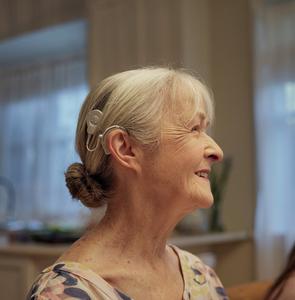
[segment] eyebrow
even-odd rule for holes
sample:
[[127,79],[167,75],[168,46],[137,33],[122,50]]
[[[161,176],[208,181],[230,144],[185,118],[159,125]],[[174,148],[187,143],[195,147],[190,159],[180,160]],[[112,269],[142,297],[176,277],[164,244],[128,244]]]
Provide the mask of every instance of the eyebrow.
[[195,121],[193,121],[196,117],[200,118],[200,121],[203,122],[206,120],[208,121],[206,122],[205,126],[208,127],[211,125],[211,122],[208,120],[207,115],[205,112],[201,111],[200,111],[196,113],[194,118],[190,121],[193,122]]
[[207,115],[203,112],[197,112],[197,114],[196,114],[201,120],[201,122],[205,122],[203,121],[207,119],[206,126],[207,127],[208,127],[212,124],[211,123],[207,118]]
[[198,112],[197,114],[200,118],[201,119],[203,120],[206,119],[206,114],[203,112]]

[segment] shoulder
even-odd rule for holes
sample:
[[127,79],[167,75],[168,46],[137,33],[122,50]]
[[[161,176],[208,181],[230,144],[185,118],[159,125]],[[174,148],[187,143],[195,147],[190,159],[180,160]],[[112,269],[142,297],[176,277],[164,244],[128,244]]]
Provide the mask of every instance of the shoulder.
[[190,294],[197,295],[199,293],[206,294],[212,298],[209,299],[227,299],[226,293],[220,280],[215,272],[212,268],[208,266],[197,256],[184,250],[174,247],[180,257],[180,261],[184,278],[186,282],[187,288]]
[[203,275],[214,276],[218,277],[217,276],[213,269],[207,265],[197,256],[187,251],[174,247],[177,251],[180,258],[181,262],[183,268],[196,271],[194,272],[197,273],[202,273]]
[[281,296],[280,294],[279,300],[291,300],[295,299],[295,273],[293,273],[293,275],[287,280],[285,284]]
[[179,248],[175,246],[172,247],[177,251],[177,252],[181,258],[185,260],[188,264],[200,264],[204,265],[200,258],[197,256],[185,250]]
[[97,286],[93,289],[93,283],[89,281],[82,275],[87,275],[87,270],[82,270],[81,275],[75,271],[78,271],[74,268],[74,272],[71,272],[71,264],[57,263],[45,269],[38,277],[35,282],[32,286],[27,296],[27,300],[33,300],[59,299],[74,298],[86,300],[95,299],[112,299],[101,289]]

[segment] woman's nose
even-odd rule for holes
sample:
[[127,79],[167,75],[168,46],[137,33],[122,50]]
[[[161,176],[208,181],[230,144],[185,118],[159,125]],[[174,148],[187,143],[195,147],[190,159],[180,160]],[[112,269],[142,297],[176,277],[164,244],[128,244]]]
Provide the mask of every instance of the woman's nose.
[[213,162],[218,162],[222,161],[224,154],[223,156],[223,152],[219,145],[209,136],[208,137],[208,144],[205,150],[205,154],[207,158],[208,158]]

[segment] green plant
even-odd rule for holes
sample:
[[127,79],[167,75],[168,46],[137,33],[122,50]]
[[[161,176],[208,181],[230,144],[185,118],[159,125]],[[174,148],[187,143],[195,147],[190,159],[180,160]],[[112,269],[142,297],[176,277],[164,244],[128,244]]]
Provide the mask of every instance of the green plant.
[[223,199],[224,191],[228,180],[232,165],[232,159],[227,156],[220,164],[213,167],[210,175],[210,179],[211,189],[214,199],[214,203],[210,211],[210,215],[209,228],[210,231],[220,232],[224,230],[224,227],[221,221],[220,211]]

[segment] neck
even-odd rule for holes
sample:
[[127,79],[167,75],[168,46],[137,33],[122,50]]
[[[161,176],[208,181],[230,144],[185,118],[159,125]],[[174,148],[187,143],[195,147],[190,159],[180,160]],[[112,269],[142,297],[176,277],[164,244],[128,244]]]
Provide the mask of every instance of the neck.
[[98,240],[96,244],[101,248],[108,249],[115,252],[118,256],[130,257],[134,260],[144,260],[151,263],[158,259],[162,259],[166,252],[166,247],[167,239],[182,216],[174,209],[172,205],[168,205],[159,199],[151,199],[151,194],[144,197],[142,192],[138,193],[132,193],[121,193],[130,196],[127,198],[114,197],[109,203],[106,214],[101,223],[92,227],[86,235],[90,241]]

